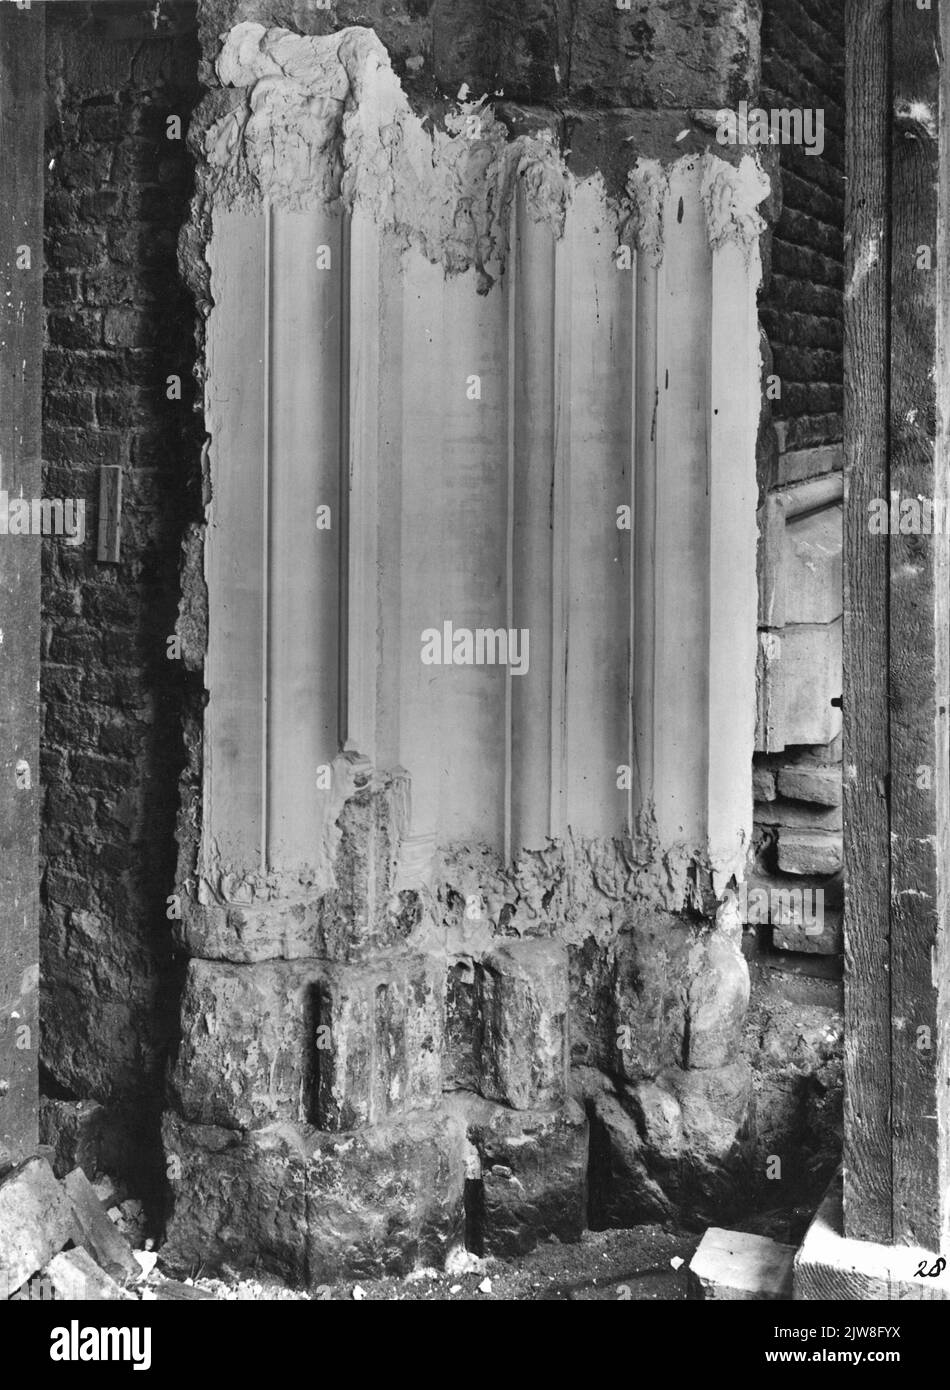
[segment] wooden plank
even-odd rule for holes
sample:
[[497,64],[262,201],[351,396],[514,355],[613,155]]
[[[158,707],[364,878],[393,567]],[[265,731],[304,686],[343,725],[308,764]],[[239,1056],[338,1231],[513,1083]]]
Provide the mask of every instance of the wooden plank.
[[[938,1027],[950,1026],[950,1019],[939,1015],[939,986],[933,967],[937,946],[937,785],[950,774],[935,742],[938,703],[947,701],[937,684],[948,640],[946,588],[938,592],[939,553],[949,545],[947,535],[890,535],[889,658],[891,869],[891,1058],[893,1162],[893,1242],[936,1250],[940,1243],[936,1047]],[[937,386],[937,226],[939,201],[938,116],[940,89],[938,13],[899,1],[892,6],[892,96],[895,125],[891,144],[890,491],[911,498],[933,498],[942,486],[936,448]]]
[[795,1258],[793,1278],[793,1301],[950,1301],[950,1274],[941,1265],[933,1252],[921,1248],[862,1241],[849,1238],[843,1232],[841,1174],[833,1180]]
[[122,469],[120,465],[104,465],[100,469],[97,558],[100,563],[119,563],[121,545]]
[[846,57],[848,125],[847,244],[845,315],[845,422],[847,490],[844,525],[844,843],[846,890],[845,933],[845,1232],[854,1238],[887,1242],[892,1238],[892,1173],[890,1133],[889,826],[886,790],[888,772],[887,639],[887,548],[868,533],[868,503],[886,494],[889,224],[887,151],[890,143],[890,0],[848,0]]
[[[0,793],[0,1063],[0,1166],[32,1153],[38,1140],[38,884],[40,537],[4,535],[0,537]],[[0,11],[0,282],[0,487],[10,496],[41,497],[42,242],[44,73],[44,24],[42,7],[24,11],[5,4]]]
[[[950,179],[948,175],[948,153],[950,149],[950,75],[943,63],[940,87],[940,204],[938,218],[937,264],[938,268],[937,369],[938,428],[936,481],[938,498],[946,504],[950,490],[950,411],[946,406],[950,371],[950,214]],[[938,928],[945,932],[950,915],[950,699],[950,644],[943,640],[938,648],[936,665],[937,717],[935,731],[935,767],[941,771],[935,782]],[[945,1252],[950,1244],[950,1087],[937,1085],[938,1137],[938,1185],[942,1203],[938,1249]],[[938,1077],[950,1077],[950,954],[942,940],[937,954],[936,977],[940,992],[940,1031],[936,1040]],[[945,634],[950,626],[947,604],[950,599],[950,547],[945,543],[938,547],[935,557],[934,590],[938,598],[937,628]],[[943,5],[940,12],[940,50],[945,56],[950,50],[950,6]]]

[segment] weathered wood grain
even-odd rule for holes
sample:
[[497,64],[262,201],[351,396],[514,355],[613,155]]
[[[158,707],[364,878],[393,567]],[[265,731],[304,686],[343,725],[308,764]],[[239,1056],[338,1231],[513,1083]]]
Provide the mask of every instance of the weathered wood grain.
[[[40,538],[0,535],[0,954],[0,1165],[30,1155],[37,1143],[38,1073],[38,717]],[[11,497],[40,498],[40,441],[42,329],[42,230],[44,59],[44,10],[0,6],[0,279],[0,488]]]
[[[938,935],[938,788],[949,774],[937,712],[941,705],[945,727],[947,694],[940,687],[950,635],[945,579],[946,534],[893,535],[889,539],[889,707],[891,854],[891,1065],[893,1160],[893,1242],[937,1250],[940,1243],[939,1137],[937,1109],[937,1031],[950,1025],[933,969]],[[945,491],[937,448],[937,350],[939,170],[938,118],[940,91],[937,12],[895,2],[892,8],[892,106],[894,125],[891,144],[890,491],[904,498],[935,498]]]
[[854,1238],[889,1242],[892,1238],[892,1167],[890,1127],[889,822],[886,794],[888,775],[888,556],[886,540],[869,535],[868,503],[887,494],[889,257],[888,152],[890,141],[890,0],[848,0],[847,13],[848,190],[846,208],[845,389],[846,480],[844,556],[844,847],[846,884],[845,933],[845,1229]]

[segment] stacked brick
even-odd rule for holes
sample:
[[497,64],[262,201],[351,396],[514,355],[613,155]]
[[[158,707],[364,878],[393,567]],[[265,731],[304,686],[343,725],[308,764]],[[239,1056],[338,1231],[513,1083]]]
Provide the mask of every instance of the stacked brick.
[[[184,139],[167,139],[172,115],[184,131],[197,96],[195,27],[180,5],[165,5],[158,28],[146,5],[54,6],[47,15],[48,122],[46,160],[46,324],[43,431],[45,496],[80,499],[85,505],[85,538],[75,546],[53,537],[44,540],[42,677],[43,724],[43,1063],[56,1093],[107,1101],[130,1117],[129,1156],[137,1183],[160,1184],[161,1158],[157,1135],[165,1047],[174,1030],[174,963],[166,900],[173,887],[183,691],[181,663],[168,659],[167,639],[174,629],[181,538],[190,509],[198,506],[198,454],[191,414],[194,308],[176,270],[177,229],[186,213],[193,175]],[[120,564],[98,563],[96,542],[99,471],[103,464],[122,467],[124,491]],[[181,390],[169,392],[168,377],[178,376]]]
[[809,109],[824,112],[824,149],[819,155],[800,145],[781,146],[779,159],[782,193],[781,214],[772,232],[771,277],[761,300],[761,322],[771,344],[774,371],[782,380],[782,396],[771,404],[780,457],[777,481],[790,481],[823,466],[822,458],[841,467],[843,368],[844,69],[844,7],[835,0],[766,0],[763,12],[761,105],[767,109]]
[[[829,0],[767,0],[763,14],[761,106],[822,112],[825,146],[819,155],[797,145],[781,146],[776,164],[782,204],[771,231],[771,270],[763,289],[759,316],[765,335],[767,384],[760,444],[760,645],[757,753],[754,771],[756,850],[752,887],[779,894],[823,893],[823,929],[806,932],[798,907],[766,914],[773,947],[791,951],[833,955],[841,951],[841,882],[842,845],[840,711],[842,621],[842,463],[844,139],[843,9]],[[800,897],[773,899],[800,904]]]

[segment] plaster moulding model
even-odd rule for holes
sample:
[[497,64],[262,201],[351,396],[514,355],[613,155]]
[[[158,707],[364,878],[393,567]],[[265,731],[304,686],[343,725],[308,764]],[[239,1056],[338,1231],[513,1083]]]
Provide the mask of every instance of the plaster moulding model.
[[[755,442],[759,408],[758,243],[770,183],[756,159],[693,154],[671,164],[637,158],[621,199],[609,199],[601,176],[576,181],[548,133],[511,138],[483,101],[460,101],[437,130],[413,113],[376,34],[358,27],[315,38],[243,22],[225,36],[215,69],[222,87],[208,96],[197,122],[198,190],[182,253],[203,308],[210,506],[204,558],[211,612],[200,894],[206,902],[309,898],[332,889],[341,810],[355,792],[412,778],[401,820],[398,884],[432,890],[448,874],[480,886],[494,922],[506,903],[527,916],[611,922],[631,897],[681,908],[700,868],[720,899],[731,878],[742,879],[751,831],[756,639]],[[470,691],[467,674],[419,666],[418,634],[454,617],[457,626],[531,627],[531,671],[512,697],[504,670]],[[272,702],[296,688],[318,733],[284,752],[279,777],[280,729],[267,731],[269,678]],[[301,556],[314,554],[311,507],[332,500],[335,522],[309,582]],[[466,364],[496,394],[474,415],[453,371]],[[321,278],[314,252],[325,248],[347,276]],[[247,599],[225,635],[214,616]],[[301,612],[287,615],[285,597],[302,585]],[[257,525],[263,468],[269,514]],[[618,504],[629,504],[629,529],[615,527]],[[320,792],[318,769],[330,766],[332,789]]]

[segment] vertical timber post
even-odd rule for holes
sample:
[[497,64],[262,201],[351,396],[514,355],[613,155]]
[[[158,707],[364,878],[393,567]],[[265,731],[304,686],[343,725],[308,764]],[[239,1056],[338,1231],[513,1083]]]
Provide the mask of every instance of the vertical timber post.
[[948,102],[942,55],[947,49],[949,0],[849,0],[847,29],[849,156],[846,289],[845,748],[846,993],[844,1234],[860,1240],[938,1250],[946,1243],[950,1138],[950,965],[946,945],[946,878],[950,866],[948,717],[950,713],[950,571],[946,520],[950,375],[946,359],[948,152]]
[[[0,533],[0,945],[0,1168],[33,1152],[37,1142],[38,1082],[38,885],[40,538]],[[40,498],[43,232],[44,17],[42,4],[24,8],[0,3],[0,490],[8,497]]]
[[947,1083],[937,1062],[940,1040],[948,1027],[942,916],[943,886],[947,871],[948,693],[948,535],[937,525],[904,535],[905,503],[929,498],[935,504],[947,498],[946,453],[939,438],[938,414],[947,410],[947,373],[939,353],[938,305],[946,291],[941,226],[947,188],[940,178],[942,83],[940,41],[941,13],[950,7],[945,0],[922,6],[914,0],[893,0],[892,11],[890,409],[890,493],[901,497],[900,535],[890,534],[889,645],[891,908],[891,1042],[894,1244],[940,1250],[944,1228],[939,1172],[941,1151],[948,1145],[945,1106]]
[[844,1195],[846,1232],[855,1238],[891,1243],[893,1190],[890,1130],[890,937],[888,774],[888,558],[886,538],[871,537],[868,521],[871,500],[887,496],[889,301],[890,8],[892,0],[848,0],[846,19],[847,144],[845,306],[845,455],[843,716],[845,916],[845,1098]]

